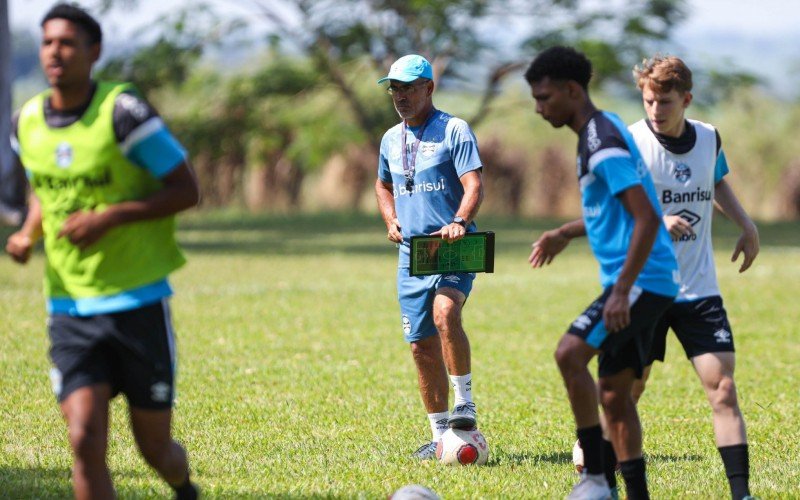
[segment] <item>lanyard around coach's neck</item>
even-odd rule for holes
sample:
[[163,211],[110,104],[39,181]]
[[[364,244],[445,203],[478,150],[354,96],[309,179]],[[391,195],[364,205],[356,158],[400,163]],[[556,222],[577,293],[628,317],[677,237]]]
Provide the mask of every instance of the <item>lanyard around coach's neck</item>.
[[425,130],[431,118],[435,113],[437,109],[433,108],[424,123],[418,135],[415,134],[415,141],[411,150],[411,160],[409,160],[406,148],[406,132],[407,128],[406,121],[403,119],[402,126],[401,139],[402,163],[404,175],[406,182],[407,190],[412,186],[415,173],[415,168],[417,152],[419,146]]

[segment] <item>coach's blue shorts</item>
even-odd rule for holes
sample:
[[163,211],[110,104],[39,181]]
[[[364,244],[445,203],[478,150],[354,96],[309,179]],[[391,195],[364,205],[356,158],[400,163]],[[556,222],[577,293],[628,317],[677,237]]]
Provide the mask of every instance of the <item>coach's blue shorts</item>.
[[472,288],[472,284],[475,277],[475,273],[458,273],[424,276],[410,276],[408,267],[398,267],[397,284],[398,294],[401,312],[401,322],[405,340],[410,343],[435,335],[437,331],[433,319],[433,313],[432,309],[435,294],[438,289],[448,287],[458,290],[468,297]]

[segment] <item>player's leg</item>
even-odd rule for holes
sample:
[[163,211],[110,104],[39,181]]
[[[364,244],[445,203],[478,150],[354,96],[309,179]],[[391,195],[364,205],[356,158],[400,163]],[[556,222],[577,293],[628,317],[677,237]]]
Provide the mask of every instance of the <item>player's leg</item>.
[[646,388],[652,368],[652,364],[645,367],[641,377],[634,380],[631,389],[631,395],[635,404],[639,404],[638,403]]
[[[635,403],[631,394],[631,389],[636,376],[633,369],[628,368],[613,375],[600,377],[599,384],[607,433],[613,446],[614,454],[620,465],[620,469],[625,481],[628,499],[644,499],[649,498],[646,477],[646,467],[642,451],[642,430]],[[609,467],[606,467],[605,474],[609,474]]]
[[665,362],[667,336],[673,323],[672,313],[676,305],[673,304],[661,317],[654,328],[648,357],[646,359],[646,365],[643,370],[641,377],[634,380],[632,390],[632,396],[635,403],[638,403],[645,390],[651,371],[651,369],[655,361]]
[[629,297],[630,305],[630,323],[626,328],[608,336],[602,346],[603,351],[598,359],[599,389],[608,432],[625,481],[627,494],[629,499],[649,498],[646,476],[646,466],[642,451],[642,430],[632,392],[634,380],[643,376],[644,366],[652,362],[653,337],[657,321],[672,303],[674,299],[634,288]]
[[116,333],[113,344],[118,356],[118,377],[120,381],[120,389],[128,398],[130,419],[134,438],[143,457],[176,492],[179,499],[195,499],[198,493],[189,480],[189,470],[185,450],[171,438],[172,405],[174,398],[175,370],[176,362],[175,339],[168,300],[164,300],[132,310],[114,314]]
[[462,311],[466,296],[462,291],[448,286],[439,288],[436,293],[433,306],[434,323],[441,339],[444,361],[455,396],[453,410],[448,421],[449,427],[462,428],[472,428],[477,425],[476,414],[476,408],[472,396],[472,381],[470,344],[462,325]]
[[588,368],[588,363],[599,352],[577,336],[567,333],[562,336],[555,353],[555,358],[566,389],[577,427],[581,428],[599,426],[597,388]]
[[601,497],[610,495],[609,487],[603,473],[603,442],[598,410],[598,388],[588,369],[589,361],[600,352],[598,348],[605,338],[605,330],[602,324],[602,310],[609,291],[605,290],[603,294],[590,304],[573,322],[567,332],[561,338],[555,352],[555,359],[561,374],[575,420],[577,437],[583,451],[583,463],[580,480],[573,489],[569,498]]
[[707,353],[692,358],[693,365],[702,383],[713,412],[713,423],[717,446],[730,446],[746,443],[746,435],[745,424],[738,404],[736,388],[734,380],[735,354],[731,352],[720,352],[718,353]]
[[73,453],[74,461],[72,469],[73,488],[76,499],[110,499],[116,497],[106,462],[106,455],[108,440],[109,405],[112,391],[108,384],[94,384],[78,388],[69,393],[61,403],[61,410],[67,424],[69,440]]
[[739,499],[749,495],[749,454],[744,420],[739,407],[734,379],[735,353],[733,334],[720,296],[713,296],[691,302],[676,304],[681,314],[675,319],[680,321],[674,329],[688,357],[691,361],[701,381],[712,409],[716,443],[725,468],[733,498]]
[[713,412],[713,424],[717,446],[725,468],[733,498],[737,500],[749,495],[749,453],[747,441],[745,423],[739,407],[734,377],[735,357],[734,352],[705,353],[691,359],[701,381]]
[[104,341],[112,323],[107,315],[76,317],[63,314],[54,314],[48,318],[48,332],[51,343],[49,355],[54,365],[50,372],[53,389],[68,427],[68,436],[74,459],[72,471],[75,498],[113,498],[114,491],[106,461],[110,399],[116,394],[111,366],[114,362],[114,352],[108,349]]
[[436,444],[448,427],[448,385],[447,374],[444,363],[439,335],[434,335],[411,343],[411,350],[418,376],[418,384],[420,395],[426,410],[431,431],[431,440],[418,448],[412,455],[416,459],[426,460],[435,458]]
[[448,400],[448,386],[447,373],[443,357],[443,351],[439,335],[433,335],[428,337],[412,342],[411,347],[412,356],[417,369],[420,394],[424,405],[429,414],[447,412]]
[[580,481],[574,487],[568,498],[572,499],[593,498],[610,498],[611,491],[604,475],[604,455],[602,433],[598,411],[597,387],[588,369],[589,361],[599,352],[578,336],[568,333],[562,336],[555,353],[555,358],[563,379],[575,421],[577,438],[583,450],[583,464]]
[[426,460],[435,458],[436,443],[447,429],[447,421],[449,417],[448,404],[448,380],[442,352],[442,345],[433,320],[432,310],[436,277],[410,277],[407,268],[399,268],[397,278],[398,295],[401,313],[402,327],[405,341],[409,343],[411,352],[417,371],[419,392],[426,410],[431,432],[431,440],[419,447],[412,455],[416,459]]
[[143,457],[176,492],[178,499],[192,499],[197,498],[197,491],[190,481],[188,464],[186,452],[181,445],[171,438],[171,425],[172,413],[171,409],[161,410],[154,410],[130,407],[130,417],[134,438]]
[[613,375],[601,377],[598,383],[601,401],[603,407],[606,430],[620,462],[642,457],[641,438],[642,440],[641,427],[631,391],[635,377],[632,369],[627,369]]

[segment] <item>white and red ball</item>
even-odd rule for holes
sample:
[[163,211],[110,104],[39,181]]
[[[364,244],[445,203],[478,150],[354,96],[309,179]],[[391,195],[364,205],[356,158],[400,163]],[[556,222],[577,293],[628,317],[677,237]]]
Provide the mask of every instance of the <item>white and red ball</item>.
[[489,455],[489,448],[485,438],[479,430],[475,429],[470,430],[460,429],[448,429],[437,444],[436,455],[440,462],[447,465],[483,465],[487,463]]
[[584,456],[583,451],[580,445],[580,441],[576,441],[572,451],[572,457],[573,463],[577,472],[580,473],[583,471],[584,465]]

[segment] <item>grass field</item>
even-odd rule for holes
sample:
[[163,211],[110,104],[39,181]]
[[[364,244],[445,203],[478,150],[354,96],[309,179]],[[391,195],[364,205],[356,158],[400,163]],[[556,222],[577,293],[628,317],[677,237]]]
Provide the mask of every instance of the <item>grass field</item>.
[[[191,261],[172,278],[177,293],[172,303],[179,348],[179,374],[175,433],[188,449],[195,478],[209,498],[381,498],[408,482],[427,485],[445,498],[564,498],[576,478],[570,460],[574,434],[572,419],[552,355],[558,336],[599,291],[595,265],[584,242],[572,246],[547,269],[529,270],[526,260],[531,240],[550,223],[483,218],[480,224],[498,233],[497,273],[479,276],[465,312],[465,325],[472,341],[474,386],[481,427],[491,446],[490,464],[481,468],[451,468],[412,461],[407,455],[430,436],[427,421],[417,392],[414,366],[402,337],[394,283],[396,255],[377,216],[335,216],[259,217],[220,213],[195,213],[183,219],[179,236]],[[736,234],[733,227],[719,220],[715,235],[719,275],[739,354],[737,372],[740,402],[749,428],[752,491],[762,498],[800,498],[800,339],[800,224],[761,225],[762,251],[753,269],[740,276],[728,261]],[[26,268],[0,260],[0,498],[58,498],[70,495],[69,471],[71,459],[65,432],[48,383],[47,336],[40,288],[44,257],[40,251]],[[657,365],[640,407],[652,498],[728,498],[729,492],[711,430],[710,411],[695,376],[676,340],[669,340],[667,362]],[[122,498],[165,498],[170,492],[137,455],[127,426],[125,402],[114,401],[108,465]]]

